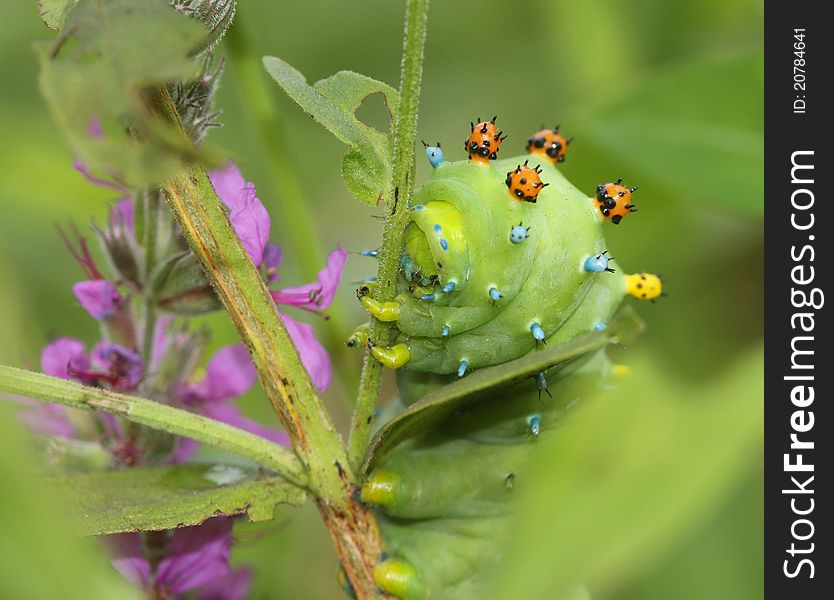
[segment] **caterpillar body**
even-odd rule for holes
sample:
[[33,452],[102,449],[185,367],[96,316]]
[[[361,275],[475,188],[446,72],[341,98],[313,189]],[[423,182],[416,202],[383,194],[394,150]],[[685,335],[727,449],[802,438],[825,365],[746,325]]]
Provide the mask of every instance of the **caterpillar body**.
[[[489,155],[467,141],[468,159],[448,163],[429,146],[426,151],[433,169],[429,180],[417,190],[411,203],[412,219],[405,232],[397,297],[387,303],[373,300],[370,287],[359,290],[360,301],[372,316],[395,324],[399,335],[392,345],[384,347],[367,340],[375,359],[397,370],[399,396],[380,418],[383,422],[404,410],[406,416],[429,397],[472,372],[535,356],[541,351],[591,335],[601,336],[626,294],[650,301],[663,293],[659,277],[644,273],[628,275],[613,267],[602,235],[617,197],[586,194],[571,184],[555,166],[564,160],[567,141],[562,139],[558,152],[542,152],[545,145],[527,144],[533,154],[498,160],[494,120],[472,126],[479,143],[491,142]],[[398,597],[416,600],[483,598],[483,568],[500,560],[495,540],[508,521],[514,489],[524,484],[526,457],[539,438],[553,435],[577,401],[605,388],[615,371],[603,347],[597,348],[522,377],[509,377],[500,385],[473,394],[442,414],[431,426],[400,438],[367,459],[361,499],[379,507],[381,527],[390,555],[376,567],[378,585]],[[600,187],[618,193],[620,181]],[[366,328],[350,338],[366,340]],[[631,210],[622,206],[618,222]],[[385,439],[387,425],[376,436]]]

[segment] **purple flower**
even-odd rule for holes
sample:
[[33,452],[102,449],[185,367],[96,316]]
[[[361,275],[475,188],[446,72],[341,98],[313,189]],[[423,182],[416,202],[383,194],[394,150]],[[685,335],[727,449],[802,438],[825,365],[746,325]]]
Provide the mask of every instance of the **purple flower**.
[[[210,172],[211,181],[220,198],[230,210],[230,222],[255,265],[261,267],[268,284],[278,279],[277,270],[284,256],[278,246],[268,243],[271,222],[268,214],[256,194],[254,184],[246,182],[236,164],[230,163],[224,168]],[[277,305],[293,306],[317,314],[332,304],[348,255],[347,251],[339,246],[329,254],[326,265],[319,273],[315,282],[300,286],[271,291],[272,296]],[[326,351],[315,337],[311,326],[294,320],[286,314],[279,313],[315,386],[321,391],[329,387],[332,377],[330,361]]]
[[73,287],[73,293],[80,304],[93,318],[99,320],[106,319],[114,315],[122,303],[122,296],[112,282],[102,279],[96,279],[77,282]]
[[76,159],[71,166],[75,169],[91,183],[97,186],[117,191],[122,193],[130,191],[125,185],[116,181],[95,176],[89,171],[89,169],[83,161]]
[[167,540],[164,557],[154,571],[143,550],[142,534],[130,533],[107,536],[106,543],[114,556],[112,564],[128,581],[142,588],[155,597],[174,598],[181,599],[187,592],[194,592],[197,600],[241,600],[248,595],[251,575],[247,568],[232,570],[229,564],[229,555],[232,542],[232,519],[222,517],[209,519],[201,525],[176,529]]
[[344,248],[338,247],[328,255],[327,264],[319,273],[315,282],[300,286],[287,288],[270,292],[273,298],[277,304],[289,305],[316,312],[325,309],[331,305],[340,282],[343,270],[347,260],[348,254]]
[[41,354],[42,371],[49,375],[66,379],[72,379],[88,385],[97,385],[106,384],[112,389],[123,391],[135,389],[141,381],[143,370],[141,359],[135,352],[120,345],[102,341],[93,349],[91,356],[87,354],[83,343],[76,339],[64,337],[56,340],[44,347]]
[[319,391],[324,391],[330,386],[332,379],[332,371],[329,356],[327,352],[315,336],[312,326],[308,324],[295,321],[287,315],[279,311],[280,316],[291,338],[299,353],[302,363],[310,376],[313,383]]
[[134,237],[135,221],[133,198],[127,197],[116,202],[112,207],[109,213],[109,221],[112,227],[116,227],[125,232],[131,237]]
[[[186,407],[203,415],[245,430],[280,444],[289,445],[289,440],[284,432],[268,428],[253,420],[243,416],[233,401],[248,391],[258,377],[246,348],[242,345],[238,344],[221,348],[208,363],[203,379],[196,383],[183,386],[180,390],[180,401]],[[190,458],[198,447],[198,443],[190,439],[180,438],[172,458],[173,462],[182,462]]]
[[257,196],[254,184],[245,181],[239,169],[235,164],[230,162],[225,168],[210,171],[209,177],[220,199],[230,210],[229,218],[232,226],[256,267],[263,262],[265,249],[269,238],[271,222],[267,211]]

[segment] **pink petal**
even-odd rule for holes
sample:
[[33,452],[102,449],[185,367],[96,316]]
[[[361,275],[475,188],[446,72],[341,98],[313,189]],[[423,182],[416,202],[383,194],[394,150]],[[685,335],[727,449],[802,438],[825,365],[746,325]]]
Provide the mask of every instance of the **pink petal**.
[[135,225],[134,206],[133,199],[129,197],[120,200],[114,204],[109,213],[109,220],[112,225],[121,227],[127,233],[132,237],[135,235]]
[[174,464],[179,464],[187,462],[196,452],[199,448],[199,443],[192,439],[183,437],[177,437],[176,440],[174,449],[168,459],[168,462]]
[[217,351],[208,363],[204,379],[194,387],[194,391],[205,400],[218,402],[239,397],[251,388],[257,377],[256,371],[246,348],[241,343],[224,347]]
[[255,265],[259,266],[263,260],[265,247],[269,238],[271,225],[269,216],[265,208],[257,196],[254,184],[245,181],[238,167],[234,163],[230,163],[225,168],[214,170],[209,173],[212,184],[221,200],[230,210],[229,218],[232,226]]
[[141,381],[144,371],[141,357],[135,352],[123,346],[101,340],[93,349],[91,353],[93,366],[97,372],[105,374],[110,378],[109,385],[115,389],[124,391],[134,389]]
[[213,580],[202,587],[198,592],[195,600],[243,600],[249,596],[252,576],[251,570],[247,568],[240,568],[232,571],[226,575]]
[[283,253],[280,247],[274,244],[267,244],[265,248],[262,266],[265,268],[267,279],[270,283],[278,279],[277,271],[283,259]]
[[63,337],[57,339],[43,348],[41,355],[41,369],[45,374],[66,379],[71,379],[70,371],[88,371],[90,367],[89,360],[86,354],[84,345],[81,341],[71,338]]
[[316,282],[304,285],[270,292],[276,304],[296,306],[310,310],[323,310],[331,305],[342,276],[343,270],[348,257],[348,252],[344,248],[338,247],[328,255],[327,264],[318,274]]
[[110,563],[131,583],[143,588],[149,588],[151,581],[151,568],[149,563],[143,555],[143,544],[141,536],[136,533],[126,533],[106,536],[102,539],[113,557]]
[[238,407],[232,404],[219,404],[217,405],[207,406],[204,415],[211,418],[244,430],[269,440],[275,443],[286,446],[290,446],[289,437],[284,431],[274,429],[267,427],[256,421],[243,416]]
[[18,414],[18,419],[32,432],[59,437],[76,438],[75,428],[68,418],[63,406],[35,401],[25,402],[30,408]]
[[326,390],[330,385],[332,378],[332,374],[329,356],[327,352],[314,335],[313,327],[308,324],[296,322],[287,315],[279,312],[281,318],[299,353],[302,362],[316,388],[320,391]]
[[127,192],[128,190],[125,186],[110,180],[100,178],[92,175],[84,162],[80,160],[75,160],[72,165],[76,170],[80,173],[91,183],[97,186],[122,192]]
[[112,282],[101,279],[77,282],[73,287],[73,293],[80,304],[93,318],[99,320],[111,317],[119,307],[122,301],[122,296]]
[[168,556],[161,561],[157,570],[156,581],[157,585],[177,594],[192,590],[229,573],[229,553],[232,541],[232,519],[221,517],[209,519],[199,526],[176,529],[172,537],[168,549]]

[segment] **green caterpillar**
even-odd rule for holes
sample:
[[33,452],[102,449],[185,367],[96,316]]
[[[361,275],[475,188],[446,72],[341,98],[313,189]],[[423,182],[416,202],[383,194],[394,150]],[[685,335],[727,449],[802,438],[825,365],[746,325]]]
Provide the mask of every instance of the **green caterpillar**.
[[[413,196],[412,221],[406,230],[397,298],[385,304],[372,299],[366,286],[358,292],[362,304],[374,318],[394,323],[400,334],[391,347],[374,346],[363,327],[354,332],[348,345],[367,341],[376,360],[397,370],[399,398],[387,409],[365,465],[366,479],[361,491],[362,501],[379,506],[381,527],[390,554],[376,568],[377,583],[384,590],[405,600],[483,598],[482,572],[500,559],[497,542],[511,508],[512,491],[533,443],[540,436],[553,434],[576,401],[600,390],[622,369],[611,364],[601,342],[530,371],[531,365],[551,347],[582,347],[581,341],[604,338],[609,323],[626,294],[649,301],[663,294],[660,278],[644,272],[628,276],[612,269],[603,238],[604,221],[618,222],[635,209],[629,189],[616,182],[599,185],[593,198],[573,186],[557,169],[570,142],[555,129],[538,131],[528,142],[529,155],[500,160],[496,157],[504,137],[492,121],[473,123],[466,144],[468,160],[445,163],[440,145],[425,147],[433,175]],[[448,386],[463,377],[476,379],[478,370],[509,363],[520,372],[508,372],[497,385],[462,393],[434,418],[432,426],[411,434],[405,425],[467,380]]]

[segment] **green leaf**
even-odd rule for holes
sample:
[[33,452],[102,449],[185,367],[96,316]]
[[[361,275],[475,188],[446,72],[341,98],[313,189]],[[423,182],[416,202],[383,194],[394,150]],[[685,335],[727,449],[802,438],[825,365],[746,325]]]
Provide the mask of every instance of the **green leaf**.
[[515,360],[491,367],[479,369],[466,377],[428,394],[383,426],[371,440],[362,470],[365,474],[394,447],[403,441],[419,433],[430,430],[438,423],[463,407],[506,387],[510,387],[533,377],[538,373],[588,354],[605,346],[613,341],[625,343],[643,332],[644,324],[629,305],[622,309],[605,330],[578,337],[568,342],[551,346],[542,351],[534,352]]
[[195,464],[153,468],[136,468],[120,471],[56,476],[47,478],[47,484],[66,497],[62,499],[75,515],[74,525],[80,535],[99,535],[135,531],[159,530],[198,524],[211,517],[222,515],[246,515],[250,521],[260,521],[272,519],[275,506],[279,504],[302,505],[306,499],[303,491],[281,479],[249,472],[237,467],[225,465],[199,465]]
[[140,599],[140,592],[124,580],[110,565],[101,546],[92,539],[82,539],[73,535],[56,502],[52,491],[35,473],[43,460],[42,455],[34,452],[29,437],[15,417],[11,404],[4,399],[0,403],[0,471],[3,475],[4,493],[0,494],[0,578],[3,598],[27,598],[36,599],[59,598],[63,600],[89,600],[93,589],[95,597],[117,600]]
[[205,31],[198,22],[174,11],[165,0],[148,0],[138,3],[128,0],[80,0],[69,15],[61,32],[53,42],[36,44],[41,66],[40,85],[54,117],[78,158],[97,176],[114,180],[129,187],[156,181],[179,170],[183,159],[198,158],[190,144],[170,127],[163,127],[147,108],[148,92],[162,85],[193,78],[197,73],[197,67],[188,57],[205,36]]
[[57,31],[61,29],[66,21],[68,15],[72,8],[77,4],[78,0],[37,0],[37,6],[41,17],[44,22],[49,28]]
[[376,205],[386,193],[391,171],[390,155],[391,147],[389,136],[361,122],[354,113],[369,95],[380,93],[384,98],[393,122],[398,102],[397,91],[385,84],[354,72],[342,71],[311,86],[300,72],[277,57],[267,56],[262,59],[266,70],[288,95],[305,111],[351,149],[343,160],[342,171],[347,187],[358,199],[367,204]]
[[615,91],[609,94],[613,99],[587,113],[578,125],[578,132],[625,160],[634,159],[634,171],[651,165],[651,174],[667,184],[675,196],[671,201],[706,203],[719,207],[740,210],[759,216],[763,215],[763,67],[761,55],[730,59],[718,59],[682,66],[661,72],[635,86],[625,95],[617,97]]
[[513,528],[513,541],[503,553],[509,560],[491,598],[560,598],[561,591],[580,583],[600,592],[616,589],[664,556],[669,548],[708,516],[761,459],[763,369],[761,348],[756,348],[712,382],[701,386],[676,382],[646,359],[634,365],[634,375],[624,382],[616,396],[591,403],[570,425],[541,445],[541,452],[525,472],[531,479]]

